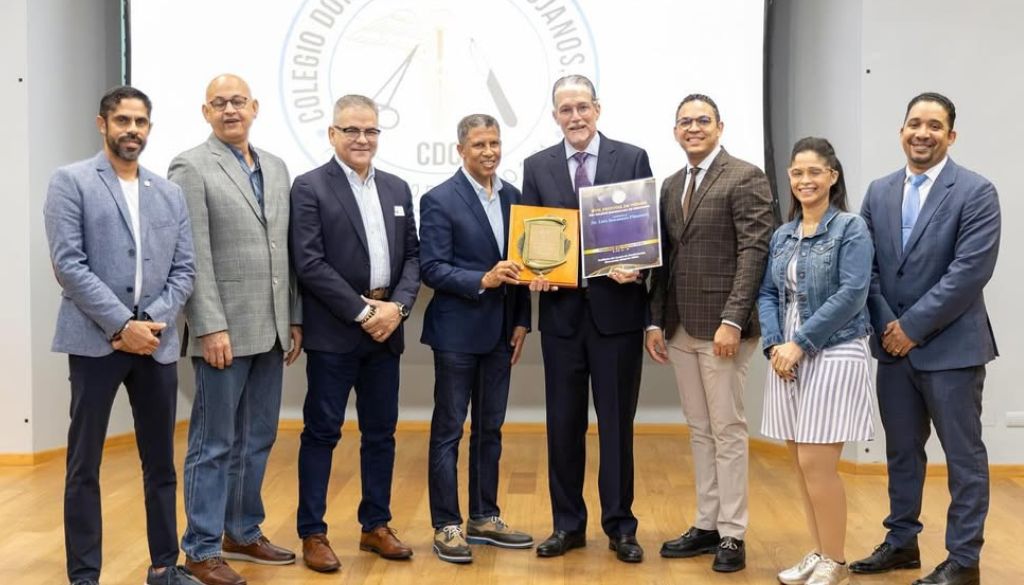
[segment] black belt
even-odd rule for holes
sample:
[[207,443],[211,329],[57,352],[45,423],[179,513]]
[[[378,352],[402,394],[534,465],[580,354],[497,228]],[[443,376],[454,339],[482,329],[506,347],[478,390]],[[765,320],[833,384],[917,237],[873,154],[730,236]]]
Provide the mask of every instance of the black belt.
[[387,300],[390,295],[390,290],[385,287],[381,287],[370,290],[364,291],[361,295],[369,299],[376,300]]

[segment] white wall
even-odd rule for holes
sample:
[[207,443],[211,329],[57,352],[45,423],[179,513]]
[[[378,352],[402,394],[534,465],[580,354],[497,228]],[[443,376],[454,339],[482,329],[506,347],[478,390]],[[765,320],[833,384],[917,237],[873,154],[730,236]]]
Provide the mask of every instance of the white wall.
[[0,155],[5,183],[4,213],[0,215],[0,248],[9,252],[5,256],[5,275],[15,286],[0,287],[0,326],[5,333],[0,338],[0,430],[0,453],[7,452],[23,453],[32,451],[31,405],[32,401],[32,371],[30,367],[34,333],[30,316],[30,287],[29,226],[31,199],[25,195],[29,192],[28,119],[22,113],[26,111],[28,102],[27,78],[27,1],[5,2],[0,26],[0,111],[7,112],[4,137],[0,142]]

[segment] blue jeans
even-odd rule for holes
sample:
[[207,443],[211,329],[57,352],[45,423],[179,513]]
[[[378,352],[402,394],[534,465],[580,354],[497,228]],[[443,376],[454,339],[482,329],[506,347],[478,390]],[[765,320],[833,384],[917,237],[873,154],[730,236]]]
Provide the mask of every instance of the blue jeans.
[[430,437],[428,482],[432,524],[435,528],[462,523],[459,505],[457,472],[458,450],[468,406],[472,406],[471,431],[469,451],[469,516],[474,519],[500,515],[497,500],[499,462],[501,454],[501,428],[505,419],[509,391],[511,354],[502,341],[498,349],[486,354],[434,351],[435,370],[434,403]]
[[299,461],[299,498],[297,516],[297,530],[300,538],[326,533],[328,527],[324,520],[333,452],[340,438],[350,391],[355,387],[359,429],[361,434],[360,461],[362,496],[357,515],[363,531],[369,531],[391,521],[390,503],[395,451],[394,435],[398,417],[399,357],[391,352],[385,344],[378,344],[365,335],[355,350],[344,354],[320,351],[307,351],[307,369],[308,389],[303,409],[304,427],[300,440]]
[[196,391],[189,428],[188,447],[184,468],[184,501],[188,525],[182,540],[182,548],[190,560],[199,561],[221,555],[221,541],[224,534],[240,544],[251,544],[261,536],[260,525],[265,517],[261,489],[268,457],[277,433],[282,390],[284,353],[277,347],[265,353],[234,358],[231,366],[218,370],[199,357],[193,357]]

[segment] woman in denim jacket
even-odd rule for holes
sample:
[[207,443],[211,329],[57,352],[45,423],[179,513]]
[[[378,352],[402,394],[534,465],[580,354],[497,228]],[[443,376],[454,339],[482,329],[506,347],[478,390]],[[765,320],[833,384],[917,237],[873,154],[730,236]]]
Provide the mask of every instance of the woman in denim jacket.
[[866,306],[874,248],[866,225],[860,216],[847,212],[846,191],[841,165],[827,139],[808,137],[795,143],[789,170],[791,193],[790,221],[774,232],[758,302],[763,347],[773,366],[766,380],[762,435],[786,441],[795,462],[809,528],[816,547],[801,562],[777,575],[785,584],[833,585],[847,583],[849,574],[845,563],[846,497],[837,469],[844,442],[870,440],[873,434],[869,339],[871,331]]

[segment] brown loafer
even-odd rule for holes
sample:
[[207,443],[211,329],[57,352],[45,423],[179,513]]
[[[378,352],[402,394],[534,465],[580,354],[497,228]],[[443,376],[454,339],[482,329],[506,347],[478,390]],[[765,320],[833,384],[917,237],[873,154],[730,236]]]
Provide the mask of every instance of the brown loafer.
[[213,557],[202,561],[196,561],[186,558],[185,567],[192,573],[193,577],[205,585],[246,585],[248,581],[237,573],[220,557]]
[[292,551],[272,544],[263,534],[255,541],[247,545],[242,545],[225,535],[222,544],[223,558],[231,560],[244,561],[268,565],[285,565],[294,563],[296,556]]
[[381,525],[368,532],[361,532],[359,548],[364,551],[374,552],[383,558],[393,560],[408,559],[413,555],[413,551],[399,540],[396,535],[395,530],[387,525]]
[[329,542],[325,534],[314,534],[303,539],[303,559],[306,565],[311,569],[315,571],[324,573],[336,571],[341,568],[341,564],[331,547]]

